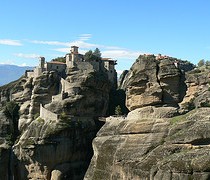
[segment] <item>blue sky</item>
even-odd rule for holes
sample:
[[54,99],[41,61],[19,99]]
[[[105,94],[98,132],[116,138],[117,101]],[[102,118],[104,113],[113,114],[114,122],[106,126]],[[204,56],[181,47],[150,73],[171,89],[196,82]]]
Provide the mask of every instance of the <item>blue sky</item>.
[[0,2],[0,63],[34,66],[38,64],[37,56],[45,56],[47,61],[59,56],[64,56],[68,52],[71,45],[76,45],[80,47],[80,53],[84,53],[90,49],[94,50],[97,46],[101,51],[103,57],[110,57],[118,60],[117,70],[120,72],[125,69],[129,69],[139,54],[144,53],[164,54],[190,61],[196,63],[201,59],[210,60],[210,1],[206,0],[178,0],[174,1],[164,0],[105,0],[101,1],[95,0],[38,0],[34,1],[28,0],[8,0]]

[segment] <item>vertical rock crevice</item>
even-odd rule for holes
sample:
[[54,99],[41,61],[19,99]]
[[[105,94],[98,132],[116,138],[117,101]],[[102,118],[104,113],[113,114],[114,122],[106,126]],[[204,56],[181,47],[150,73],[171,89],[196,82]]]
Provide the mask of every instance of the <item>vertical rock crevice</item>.
[[160,69],[159,64],[161,62],[156,62],[156,76],[157,82],[159,85],[162,91],[161,100],[163,103],[164,101],[163,88],[162,88],[159,77],[159,73]]

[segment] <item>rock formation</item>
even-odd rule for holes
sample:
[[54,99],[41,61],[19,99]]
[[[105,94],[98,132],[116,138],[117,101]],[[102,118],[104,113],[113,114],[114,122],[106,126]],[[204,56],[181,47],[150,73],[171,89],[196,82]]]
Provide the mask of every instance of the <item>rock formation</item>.
[[[93,142],[94,155],[91,162],[85,177],[86,180],[113,179],[181,179],[210,179],[210,173],[209,164],[210,162],[209,155],[210,147],[209,118],[210,108],[202,108],[191,110],[199,107],[209,107],[209,73],[208,69],[201,71],[197,69],[193,70],[189,64],[176,67],[172,58],[166,58],[158,61],[153,55],[149,56],[140,56],[125,77],[121,87],[126,91],[126,104],[130,111],[126,117],[110,117],[106,119],[105,125],[101,128]],[[186,72],[180,68],[185,68],[192,71]]]
[[111,88],[111,84],[109,83],[108,78],[105,73],[93,71],[95,70],[94,69],[88,68],[88,70],[84,70],[75,68],[70,68],[68,74],[66,81],[69,85],[68,90],[68,97],[66,98],[62,101],[54,101],[47,105],[45,107],[56,113],[62,113],[62,112],[66,114],[78,116],[105,116],[107,112],[109,100],[109,92]]
[[137,108],[149,105],[156,105],[154,106],[166,104],[174,106],[178,106],[178,103],[181,102],[184,96],[183,91],[185,92],[186,87],[184,81],[183,74],[180,69],[175,66],[173,59],[165,59],[160,61],[156,60],[155,56],[151,56],[147,57],[141,55],[132,66],[130,70],[127,74],[124,80],[122,88],[126,90],[126,105],[129,110],[133,110]]
[[210,107],[210,81],[209,76],[210,78],[210,74],[209,70],[203,67],[204,68],[198,68],[192,71],[187,72],[185,76],[187,88],[186,94],[183,100],[180,104],[181,108],[186,109],[184,110],[189,109],[203,107]]
[[[0,127],[4,127],[1,132],[5,132],[6,135],[1,134],[0,149],[0,154],[5,157],[0,159],[0,166],[4,163],[9,165],[0,167],[0,172],[4,172],[6,180],[9,176],[13,176],[17,179],[81,179],[83,178],[93,153],[91,143],[97,132],[103,123],[98,121],[98,116],[105,116],[108,110],[109,98],[109,93],[111,88],[111,84],[108,79],[107,75],[102,72],[96,72],[93,68],[85,69],[74,67],[69,69],[64,80],[57,72],[53,71],[44,72],[39,77],[34,77],[22,78],[19,80],[1,88],[1,105],[2,107],[10,100],[16,101],[20,106],[20,111],[19,128],[20,136],[16,141],[11,150],[10,143],[5,136],[11,133],[5,130],[9,123],[6,117],[1,117]],[[40,103],[46,111],[58,114],[56,120],[48,118],[42,119],[40,112]]]
[[119,89],[123,89],[124,86],[123,83],[126,76],[129,71],[128,70],[124,70],[120,76],[118,80],[118,87]]
[[1,176],[5,178],[6,179],[4,180],[9,179],[10,161],[11,149],[7,142],[8,139],[9,141],[10,135],[9,126],[9,124],[1,110],[0,113],[0,172]]
[[91,143],[95,135],[98,130],[98,127],[93,118],[72,117],[71,119],[63,119],[58,122],[49,121],[49,122],[39,118],[35,120],[29,125],[27,129],[21,136],[17,144],[16,143],[13,147],[14,154],[16,158],[14,168],[15,166],[14,172],[21,172],[14,175],[18,179],[82,179],[87,168],[90,160],[92,156],[92,150]]
[[[158,179],[210,179],[210,171],[209,167],[210,161],[209,155],[210,149],[210,125],[208,116],[210,112],[210,108],[205,108],[192,111],[185,115],[168,118],[167,112],[171,110],[162,108],[156,110],[151,117],[151,111],[145,111],[145,115],[137,116],[129,113],[127,118],[108,118],[105,125],[101,128],[93,142],[94,154],[90,165],[85,177],[86,180],[115,179]],[[161,117],[159,111],[162,111]]]
[[[93,65],[86,63],[80,63],[68,68],[65,77],[54,71],[42,72],[41,76],[24,78],[0,88],[0,104],[1,110],[8,101],[15,100],[20,106],[19,131],[20,135],[15,142],[10,142],[11,123],[0,110],[0,171],[3,180],[12,179],[38,179],[49,180],[68,179],[79,180],[83,178],[87,180],[118,179],[210,179],[210,155],[210,128],[209,117],[210,109],[209,72],[208,68],[195,69],[191,63],[180,61],[178,66],[177,59],[164,56],[163,60],[151,55],[140,55],[130,70],[123,73],[119,83],[120,87],[117,91],[113,90],[106,73],[95,71]],[[98,121],[99,116],[106,116],[108,111],[113,112],[114,108],[110,106],[122,105],[126,98],[126,107],[130,110],[127,116],[108,116],[104,125],[101,129],[103,122]],[[127,108],[121,107],[123,111],[127,112]]]

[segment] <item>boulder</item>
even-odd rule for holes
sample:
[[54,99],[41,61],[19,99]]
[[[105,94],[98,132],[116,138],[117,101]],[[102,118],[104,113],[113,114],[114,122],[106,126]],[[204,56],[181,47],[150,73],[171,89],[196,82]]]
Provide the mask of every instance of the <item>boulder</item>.
[[129,120],[133,120],[142,119],[147,118],[145,119],[152,118],[170,118],[175,116],[179,114],[178,109],[177,107],[157,107],[151,106],[147,106],[145,107],[136,109],[128,113],[127,118]]

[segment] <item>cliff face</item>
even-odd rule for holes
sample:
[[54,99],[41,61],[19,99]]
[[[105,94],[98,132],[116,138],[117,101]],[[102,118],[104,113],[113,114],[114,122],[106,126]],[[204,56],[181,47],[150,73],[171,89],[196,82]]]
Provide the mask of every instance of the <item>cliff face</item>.
[[11,152],[10,147],[7,143],[7,141],[9,137],[10,132],[9,127],[9,121],[7,120],[1,110],[0,113],[0,173],[3,178],[5,178],[5,180],[9,178],[10,164],[10,158]]
[[[182,62],[178,68],[173,58],[158,60],[153,56],[140,56],[128,72],[123,73],[120,82],[120,89],[113,94],[109,100],[111,86],[106,75],[95,71],[93,67],[89,64],[88,68],[82,66],[69,68],[65,77],[61,78],[56,72],[46,72],[37,78],[23,78],[6,86],[0,88],[0,103],[2,108],[10,99],[18,102],[20,106],[19,130],[20,134],[12,148],[9,137],[11,122],[0,111],[0,172],[5,180],[12,176],[16,179],[79,179],[83,179],[84,175],[86,180],[117,179],[210,179],[210,158],[209,160],[210,142],[209,103],[209,69],[197,69],[187,72],[193,68],[192,64]],[[130,111],[126,117],[108,117],[104,126],[100,129],[103,123],[98,121],[98,116],[105,116],[110,105],[116,101],[122,103],[126,98],[126,105]],[[41,103],[45,112],[50,112],[47,114],[39,113]],[[94,156],[92,151],[92,139]],[[191,110],[196,107],[200,109]]]
[[90,68],[87,70],[85,70],[74,68],[69,69],[68,75],[65,80],[65,85],[64,83],[65,88],[68,93],[68,97],[67,97],[61,101],[56,100],[46,105],[46,108],[56,113],[62,113],[78,116],[105,116],[107,112],[109,100],[109,94],[111,86],[106,75],[102,72],[97,72]]
[[210,74],[209,69],[203,67],[203,68],[192,70],[194,71],[187,72],[185,76],[186,80],[185,81],[188,88],[187,89],[186,94],[183,100],[180,104],[180,107],[184,109],[189,109],[203,107],[210,107],[210,83],[210,78],[209,80]]
[[[0,125],[5,132],[6,135],[1,134],[0,154],[5,157],[0,159],[0,171],[5,174],[5,180],[9,176],[14,176],[15,179],[81,179],[83,178],[92,156],[92,140],[103,123],[98,121],[98,117],[106,115],[108,109],[109,97],[111,86],[106,75],[102,73],[96,72],[91,67],[85,70],[75,67],[68,70],[67,76],[63,79],[59,74],[53,71],[49,72],[45,72],[40,76],[36,78],[23,78],[6,86],[0,87],[1,101],[2,108],[7,102],[12,100],[18,103],[20,107],[19,131],[20,135],[13,146],[11,151],[10,143],[5,136],[11,134],[6,127],[11,125],[6,117],[2,117]],[[51,119],[49,118],[43,119],[40,113],[40,103],[45,110],[57,115],[57,119]],[[9,165],[3,165],[4,163]]]
[[143,118],[140,112],[137,117],[130,113],[127,118],[111,118],[107,119],[106,124],[101,128],[93,142],[94,154],[90,165],[85,177],[88,180],[92,179],[96,180],[103,179],[176,179],[210,179],[210,160],[209,156],[210,148],[209,143],[210,145],[210,125],[208,115],[210,112],[210,108],[204,108],[192,111],[188,114],[171,118],[165,118],[167,113],[162,113],[162,117],[161,119],[158,112],[170,112],[170,109],[166,109],[162,108],[156,110],[157,114],[153,113],[153,117],[150,117],[151,112],[148,111]]
[[126,91],[126,104],[130,111],[127,117],[110,117],[106,119],[105,125],[101,128],[93,142],[94,154],[85,177],[88,180],[92,179],[96,180],[103,179],[179,179],[210,179],[209,154],[210,150],[209,115],[210,111],[209,104],[209,69],[201,70],[197,69],[187,72],[183,71],[184,66],[187,70],[191,70],[189,63],[186,67],[183,63],[181,67],[175,67],[173,59],[166,59],[158,61],[153,56],[145,57],[140,56],[125,77],[120,87]]
[[140,56],[137,60],[133,65],[130,70],[127,74],[124,80],[122,88],[126,90],[126,105],[129,110],[133,110],[137,108],[149,105],[160,105],[167,104],[173,106],[177,106],[179,102],[181,102],[184,96],[183,91],[186,92],[186,87],[184,82],[184,78],[183,74],[180,69],[175,66],[174,60],[168,59],[157,61],[154,56],[148,57]]
[[18,179],[82,179],[84,175],[89,164],[90,160],[92,156],[92,150],[91,143],[99,127],[92,118],[73,117],[70,119],[63,120],[56,122],[50,121],[48,122],[44,120],[39,118],[35,120],[29,125],[27,129],[21,136],[18,142],[13,148],[14,155],[16,158],[14,172],[18,173],[14,175]]

